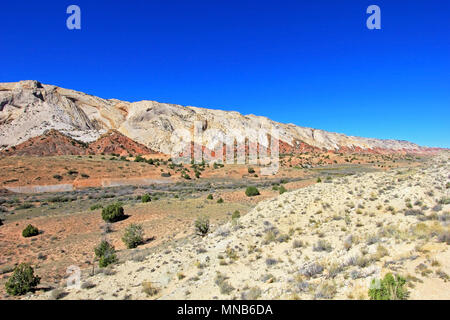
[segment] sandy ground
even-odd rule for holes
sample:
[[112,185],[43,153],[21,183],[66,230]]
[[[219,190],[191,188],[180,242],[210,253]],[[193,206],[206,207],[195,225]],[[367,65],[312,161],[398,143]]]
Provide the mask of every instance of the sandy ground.
[[[66,156],[44,157],[0,157],[0,188],[20,187],[31,188],[38,188],[42,186],[56,186],[61,185],[61,189],[70,186],[74,189],[108,186],[112,183],[119,182],[123,184],[144,184],[151,180],[158,182],[167,182],[186,181],[181,177],[180,168],[171,168],[167,162],[168,156],[157,155],[145,156],[145,158],[160,159],[159,166],[132,161],[135,158],[127,158],[131,161],[120,161],[119,158],[108,155],[95,155],[93,156]],[[324,166],[344,164],[349,165],[368,165],[377,169],[386,170],[407,165],[414,165],[417,161],[416,157],[397,155],[343,155],[326,153],[322,154],[285,155],[281,157],[279,171],[270,178],[281,178],[286,177],[293,178],[305,176],[305,170],[301,170],[303,166],[308,167],[313,166],[319,168]],[[257,181],[263,179],[257,166],[251,165],[244,165],[228,164],[221,168],[205,167],[200,178],[215,179],[248,179]],[[194,173],[190,164],[185,164],[184,168],[188,168],[190,177],[195,180]],[[248,172],[248,167],[254,167],[256,176]],[[170,173],[172,177],[161,177],[162,172]]]
[[[360,174],[336,178],[295,190],[260,202],[247,214],[236,220],[221,224],[213,224],[211,232],[205,237],[191,235],[165,242],[163,246],[138,259],[130,259],[94,273],[84,271],[81,278],[82,288],[61,288],[51,291],[41,290],[24,298],[31,299],[259,299],[366,299],[370,281],[389,272],[406,277],[410,299],[450,299],[449,202],[449,188],[450,163],[448,154],[442,154],[419,168]],[[139,252],[138,248],[129,252]]]

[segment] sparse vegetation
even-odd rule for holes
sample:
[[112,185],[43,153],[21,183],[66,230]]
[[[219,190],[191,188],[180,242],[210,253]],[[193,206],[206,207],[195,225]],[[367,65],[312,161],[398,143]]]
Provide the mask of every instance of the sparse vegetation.
[[22,295],[35,289],[40,282],[40,277],[34,275],[34,271],[32,267],[26,263],[20,263],[14,270],[13,274],[8,280],[5,285],[6,290],[9,295],[17,296]]
[[149,194],[145,194],[141,196],[141,201],[142,203],[146,203],[151,201],[151,196]]
[[313,247],[313,251],[323,251],[330,252],[332,251],[332,247],[330,243],[328,241],[321,239],[319,239]]
[[209,217],[208,217],[205,215],[199,215],[195,222],[195,228],[198,234],[202,236],[205,236],[209,231],[210,226]]
[[142,284],[142,291],[148,295],[149,296],[155,296],[157,293],[158,295],[159,290],[152,282],[148,281],[144,281]]
[[234,287],[230,285],[228,281],[226,280],[229,278],[219,273],[216,275],[215,282],[218,287],[219,287],[220,291],[221,294],[228,295],[234,290]]
[[96,205],[92,205],[90,208],[91,211],[98,210],[96,209],[101,209],[104,207],[100,204],[94,204]]
[[104,240],[94,249],[95,255],[99,262],[99,266],[102,268],[114,263],[117,262],[117,257],[116,255],[114,246],[109,243],[108,241]]
[[129,226],[125,228],[125,231],[122,237],[122,240],[127,247],[129,249],[136,248],[136,247],[144,242],[144,235],[143,226],[140,224],[130,224]]
[[283,194],[283,193],[287,192],[287,190],[282,184],[279,188],[279,194]]
[[125,219],[124,210],[121,203],[120,202],[116,202],[116,203],[109,205],[105,208],[103,208],[102,213],[102,218],[107,222],[111,222],[111,223],[119,221]]
[[22,231],[22,236],[26,238],[36,236],[39,234],[39,229],[34,226],[30,224]]
[[249,197],[257,196],[261,194],[260,193],[259,190],[255,187],[254,186],[250,186],[249,188],[248,186],[245,192],[245,194]]
[[403,286],[405,286],[406,281],[403,277],[399,276],[394,276],[390,273],[387,273],[383,279],[379,280],[373,279],[369,290],[368,294],[371,300],[405,300],[408,294],[407,289]]

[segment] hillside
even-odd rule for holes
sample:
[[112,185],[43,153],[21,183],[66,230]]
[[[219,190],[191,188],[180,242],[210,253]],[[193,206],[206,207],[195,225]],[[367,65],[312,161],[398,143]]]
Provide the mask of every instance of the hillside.
[[67,135],[53,129],[45,131],[42,135],[30,139],[15,146],[2,150],[0,154],[8,156],[50,156],[73,155],[86,155],[113,154],[122,156],[135,155],[155,154],[155,152],[141,144],[134,141],[115,130],[110,130],[91,143],[87,143],[76,140]]
[[68,155],[81,155],[86,153],[87,144],[76,140],[66,135],[62,134],[56,130],[52,129],[43,133],[42,135],[31,138],[28,140],[10,148],[6,149],[1,152],[2,155],[19,156],[45,156]]
[[[28,296],[33,299],[47,299],[57,294],[68,299],[303,299],[366,299],[371,280],[381,278],[388,272],[405,277],[409,299],[450,299],[450,252],[448,176],[450,159],[447,153],[419,168],[362,174],[337,178],[286,193],[274,198],[260,202],[246,215],[221,225],[213,225],[209,234],[203,237],[193,235],[178,241],[172,241],[152,252],[136,249],[130,251],[126,260],[91,274],[91,268],[83,273],[81,289],[60,288],[55,291]],[[150,229],[147,238],[155,233]]]
[[121,156],[136,155],[148,154],[152,154],[157,153],[152,150],[141,144],[136,142],[115,130],[109,130],[108,132],[102,135],[95,141],[90,143],[87,152],[89,154],[117,154]]
[[417,153],[432,152],[437,149],[421,147],[408,141],[386,140],[356,137],[288,124],[278,123],[262,116],[245,115],[235,112],[208,109],[149,101],[129,102],[112,99],[103,99],[83,93],[33,81],[22,81],[15,83],[0,83],[0,147],[5,148],[19,144],[29,139],[43,134],[46,130],[55,129],[77,140],[85,142],[93,142],[109,130],[114,129],[131,139],[153,150],[168,154],[179,150],[180,146],[171,138],[175,130],[186,130],[192,134],[195,121],[199,121],[202,127],[194,129],[203,133],[208,129],[214,129],[209,136],[204,137],[203,144],[213,148],[218,145],[218,137],[222,134],[238,137],[246,137],[250,143],[259,143],[268,146],[266,139],[258,140],[259,134],[256,130],[265,130],[269,135],[273,127],[277,130],[283,151],[296,153],[313,150],[329,150],[339,152],[413,152]]

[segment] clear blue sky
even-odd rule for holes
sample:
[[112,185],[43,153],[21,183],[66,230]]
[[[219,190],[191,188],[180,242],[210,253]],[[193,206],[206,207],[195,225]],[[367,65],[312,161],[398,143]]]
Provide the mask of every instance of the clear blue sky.
[[[367,137],[403,139],[430,146],[450,147],[450,0],[409,1],[361,0],[256,1],[182,0],[85,1],[77,0],[42,1],[3,1],[0,12],[0,82],[33,79],[103,97],[134,101],[145,99],[179,104],[238,111],[245,114],[263,115],[277,121]],[[82,13],[82,30],[72,32],[66,28],[66,7],[71,4],[80,5]],[[366,8],[372,3],[381,7],[382,30],[366,29]]]

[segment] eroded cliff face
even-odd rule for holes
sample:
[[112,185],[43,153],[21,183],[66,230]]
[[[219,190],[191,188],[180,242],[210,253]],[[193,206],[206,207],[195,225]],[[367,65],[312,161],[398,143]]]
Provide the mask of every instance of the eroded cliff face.
[[103,99],[76,91],[43,84],[36,81],[23,81],[14,83],[0,83],[0,146],[4,148],[16,145],[41,134],[50,129],[55,129],[75,139],[86,142],[92,142],[112,128],[153,150],[170,154],[180,146],[173,137],[174,130],[186,130],[193,135],[195,120],[198,125],[196,134],[203,135],[203,144],[213,148],[220,140],[221,135],[244,137],[253,142],[259,141],[265,144],[264,139],[257,140],[263,131],[269,134],[278,133],[278,139],[285,143],[285,150],[313,150],[314,148],[348,152],[365,150],[375,152],[391,151],[398,152],[426,152],[434,149],[422,148],[415,144],[405,141],[375,139],[356,137],[288,124],[282,124],[261,116],[245,115],[235,112],[182,106],[151,101],[127,102],[114,99]]

